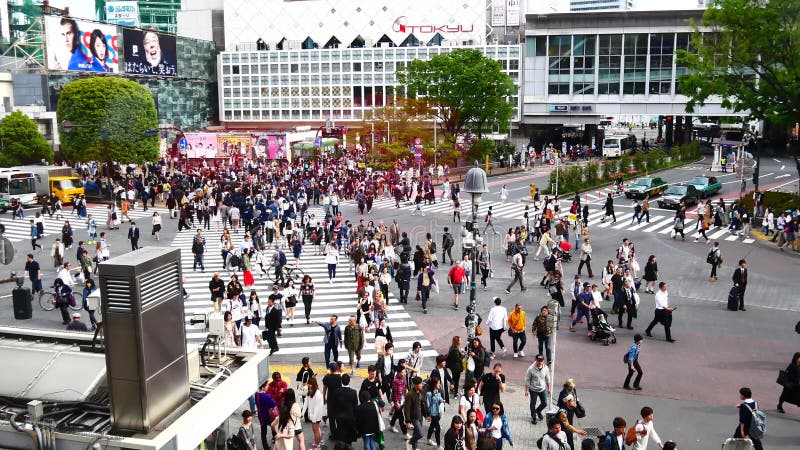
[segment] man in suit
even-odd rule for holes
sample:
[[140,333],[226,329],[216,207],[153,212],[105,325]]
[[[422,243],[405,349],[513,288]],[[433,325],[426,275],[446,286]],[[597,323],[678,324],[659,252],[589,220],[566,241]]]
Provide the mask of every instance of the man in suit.
[[734,285],[737,287],[739,304],[738,307],[740,311],[747,311],[744,307],[744,296],[747,285],[748,279],[747,262],[743,259],[739,260],[739,266],[735,270],[732,277]]
[[280,310],[275,307],[274,300],[275,299],[269,298],[265,316],[265,329],[264,334],[270,348],[270,356],[279,350],[276,337],[276,333],[281,327],[282,315]]
[[358,405],[358,396],[356,391],[349,387],[350,377],[347,373],[340,376],[342,386],[335,391],[330,403],[332,403],[330,409],[333,413],[337,424],[335,432],[332,437],[335,440],[344,442],[350,444],[358,439],[354,420],[355,410]]
[[445,402],[449,404],[449,396],[452,391],[455,395],[455,387],[450,370],[446,366],[446,361],[447,357],[444,355],[438,355],[436,358],[436,366],[432,371],[430,375],[431,379],[435,377],[440,379],[440,386]]
[[619,294],[618,327],[623,328],[623,314],[627,311],[627,329],[633,329],[632,320],[637,314],[635,296],[634,297],[635,291],[630,280],[631,279],[625,279],[623,287]]
[[130,227],[128,233],[128,238],[131,243],[132,250],[139,250],[138,242],[140,235],[139,230],[136,226],[136,222],[130,222]]

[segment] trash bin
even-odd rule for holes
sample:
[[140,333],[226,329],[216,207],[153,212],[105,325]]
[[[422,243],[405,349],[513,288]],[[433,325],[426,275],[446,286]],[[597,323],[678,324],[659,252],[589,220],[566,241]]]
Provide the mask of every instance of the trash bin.
[[26,287],[18,287],[12,290],[12,300],[14,312],[14,318],[18,320],[26,320],[32,318],[32,295],[30,289]]

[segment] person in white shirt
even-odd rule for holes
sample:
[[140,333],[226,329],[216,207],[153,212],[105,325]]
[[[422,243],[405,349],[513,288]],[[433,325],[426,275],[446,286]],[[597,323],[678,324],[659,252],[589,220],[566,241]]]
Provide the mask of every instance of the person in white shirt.
[[57,278],[62,280],[65,286],[71,286],[75,284],[75,280],[71,273],[71,263],[65,262],[62,267],[57,274]]
[[331,243],[326,244],[324,252],[325,260],[327,266],[329,279],[329,283],[333,285],[336,274],[336,268],[339,261],[339,252],[335,244]]
[[501,306],[501,299],[498,297],[494,297],[494,302],[495,306],[491,308],[485,320],[485,325],[489,327],[490,339],[490,348],[493,353],[495,352],[495,344],[497,341],[504,355],[507,351],[502,340],[502,335],[508,319],[508,313],[505,307]]
[[501,203],[505,204],[508,198],[508,192],[509,192],[505,184],[504,184],[501,189],[500,194]]
[[654,413],[652,408],[646,406],[641,409],[642,420],[638,421],[635,426],[636,438],[638,439],[630,447],[631,450],[646,450],[651,437],[659,447],[663,447],[663,444],[654,427],[653,419]]
[[246,318],[244,324],[241,328],[241,349],[247,351],[254,351],[258,348],[263,348],[263,344],[258,327],[253,324],[251,318]]
[[674,308],[669,306],[668,299],[667,284],[664,282],[659,282],[659,290],[655,295],[655,300],[656,306],[654,318],[646,329],[646,334],[648,337],[652,337],[651,331],[658,322],[664,325],[666,340],[674,344],[675,340],[671,336],[670,330],[672,321],[672,313]]
[[231,313],[233,321],[235,322],[237,327],[241,326],[241,322],[245,315],[242,304],[237,295],[235,297],[231,299],[227,299],[224,303],[225,310]]

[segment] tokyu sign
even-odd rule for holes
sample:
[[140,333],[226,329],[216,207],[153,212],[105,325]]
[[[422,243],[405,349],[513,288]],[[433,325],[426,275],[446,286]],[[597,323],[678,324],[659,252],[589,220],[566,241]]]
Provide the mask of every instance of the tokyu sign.
[[458,24],[443,24],[419,23],[409,22],[406,16],[401,16],[394,20],[392,27],[393,31],[403,33],[417,33],[424,34],[447,33],[466,33],[474,31],[474,25]]

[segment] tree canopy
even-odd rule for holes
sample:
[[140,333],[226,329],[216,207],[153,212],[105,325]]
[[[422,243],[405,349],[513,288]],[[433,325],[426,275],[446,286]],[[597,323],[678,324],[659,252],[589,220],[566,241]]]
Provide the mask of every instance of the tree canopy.
[[686,66],[689,71],[679,79],[681,92],[689,97],[686,111],[693,112],[695,106],[701,105],[712,96],[722,97],[722,105],[735,111],[749,111],[752,118],[769,120],[787,126],[800,121],[800,20],[800,0],[712,0],[702,19],[703,31],[695,23],[691,50],[678,52],[678,65]]
[[397,71],[398,81],[405,86],[409,98],[425,99],[425,102],[409,103],[409,107],[416,108],[415,115],[437,118],[445,135],[452,136],[468,129],[478,135],[495,127],[505,129],[513,113],[513,106],[508,99],[516,93],[511,78],[503,72],[500,63],[484,56],[480,51],[473,49],[456,49],[449,52],[434,56],[428,61],[416,60]]
[[54,155],[50,144],[39,131],[37,122],[17,110],[4,117],[0,123],[0,166],[7,167],[16,165],[39,164],[42,159],[52,163]]
[[[76,80],[66,85],[62,91],[59,100],[57,114],[61,130],[61,148],[65,158],[71,161],[116,161],[122,163],[140,163],[157,160],[159,148],[158,137],[151,132],[158,127],[157,113],[153,97],[149,90],[133,81],[115,77],[92,77]],[[65,122],[71,124],[71,130],[64,129]]]

